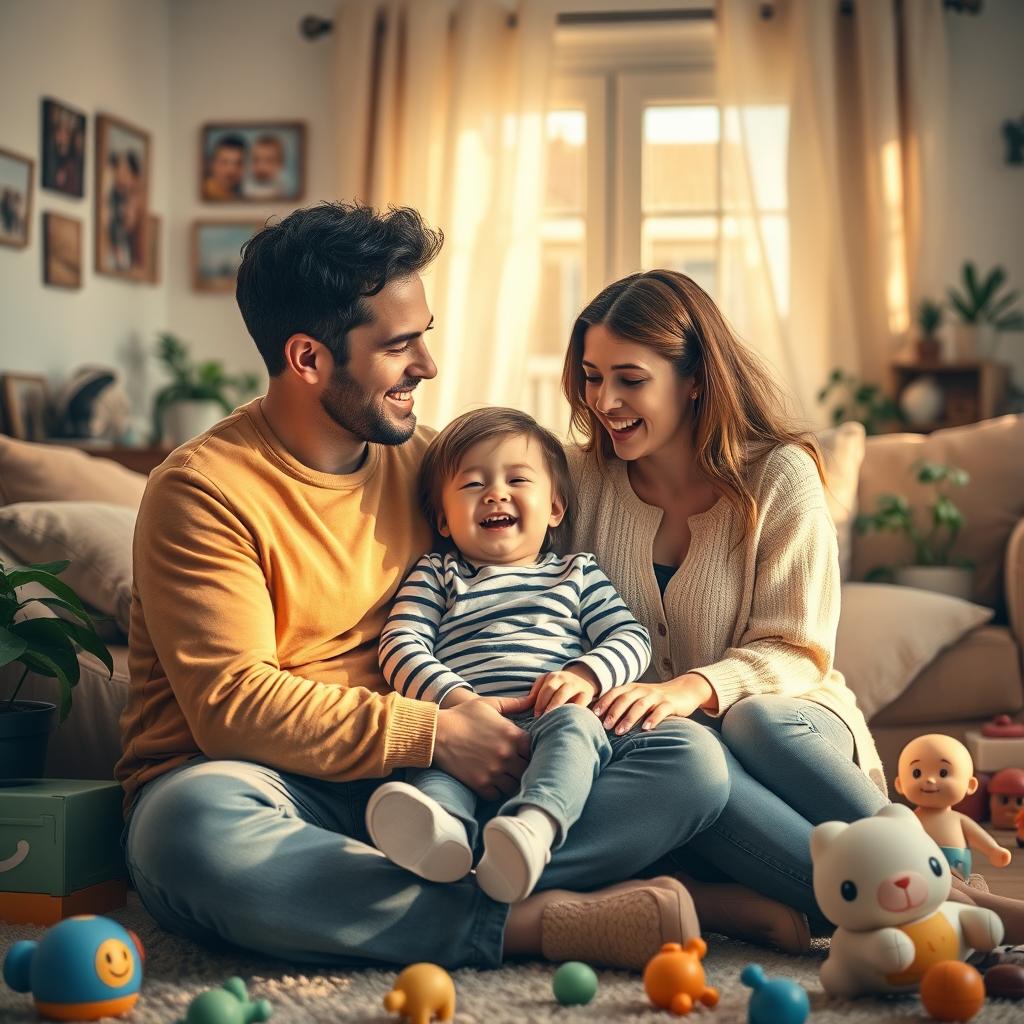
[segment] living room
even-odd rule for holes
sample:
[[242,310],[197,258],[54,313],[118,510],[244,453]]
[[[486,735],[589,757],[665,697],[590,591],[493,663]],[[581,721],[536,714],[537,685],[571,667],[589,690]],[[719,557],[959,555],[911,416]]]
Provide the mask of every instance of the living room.
[[[283,408],[307,415],[294,387],[282,401],[252,314],[270,282],[235,290],[244,255],[257,274],[261,233],[320,203],[414,208],[445,240],[415,273],[424,288],[411,343],[420,354],[382,400],[438,430],[491,406],[520,410],[569,445],[574,337],[590,346],[597,321],[576,319],[608,285],[661,268],[719,310],[729,344],[751,352],[785,396],[786,423],[813,436],[827,486],[820,492],[836,533],[835,611],[823,669],[852,695],[879,756],[878,782],[895,801],[901,754],[917,736],[940,733],[966,746],[975,780],[959,809],[1013,855],[1005,868],[977,853],[964,881],[1011,900],[1024,899],[1024,826],[1013,823],[1024,799],[1024,309],[1024,244],[1019,223],[1024,145],[1018,70],[1024,7],[1015,0],[356,0],[316,4],[291,0],[1,0],[0,301],[7,312],[0,370],[0,562],[5,570],[0,638],[2,816],[25,819],[29,791],[12,779],[42,777],[46,796],[98,816],[67,841],[66,871],[0,887],[0,946],[31,938],[70,913],[106,913],[141,934],[150,956],[134,1020],[177,1021],[197,994],[236,974],[283,1019],[378,1019],[395,970],[352,970],[341,956],[275,957],[260,943],[209,953],[153,917],[127,883],[120,838],[126,718],[149,724],[163,701],[140,675],[146,650],[163,663],[152,609],[141,630],[139,558],[219,558],[197,535],[176,534],[171,497],[143,495],[239,406],[271,434]],[[640,530],[659,493],[674,491],[683,532],[654,539],[654,598],[632,597],[581,506],[576,529],[648,634],[654,659],[642,685],[677,677],[715,692],[723,713],[727,688],[671,634],[672,603],[718,515],[722,490],[690,491],[634,478],[622,519]],[[529,961],[486,973],[453,968],[459,1019],[654,1016],[639,977],[600,969],[588,1009],[561,1010],[551,993],[553,966]],[[809,955],[764,950],[721,935],[697,901],[709,945],[704,967],[723,1021],[744,1020],[752,996],[739,971],[751,959],[807,988],[815,1020],[903,1019],[921,1004],[833,999],[817,978],[829,944],[811,928]],[[287,660],[307,637],[294,621],[338,600],[318,572],[286,566],[308,593],[282,613],[287,579],[274,555],[261,588],[276,621],[275,669],[309,670],[331,659]],[[603,423],[621,466],[645,407],[620,387],[618,419],[599,419],[603,391],[591,365],[571,426]],[[175,645],[184,665],[237,614],[197,603]],[[729,650],[764,636],[752,617],[771,565],[791,565],[766,549],[751,555],[753,603]],[[684,415],[698,417],[722,391],[678,361]],[[4,733],[16,698],[45,706],[32,750]],[[196,741],[194,713],[183,702],[188,744],[140,759],[226,757],[230,744]],[[316,476],[340,475],[345,461],[305,461],[285,429],[275,430],[284,450]],[[6,987],[0,994],[4,1020],[32,1019],[31,999]],[[1020,1007],[992,996],[975,1019],[1009,1021]],[[337,426],[346,417],[307,379],[305,396]],[[2,831],[1,862],[24,837]],[[691,704],[696,717],[715,718],[712,698]],[[97,842],[99,867],[71,847]],[[832,602],[811,593],[804,602],[831,616]],[[574,487],[587,478],[569,451]]]

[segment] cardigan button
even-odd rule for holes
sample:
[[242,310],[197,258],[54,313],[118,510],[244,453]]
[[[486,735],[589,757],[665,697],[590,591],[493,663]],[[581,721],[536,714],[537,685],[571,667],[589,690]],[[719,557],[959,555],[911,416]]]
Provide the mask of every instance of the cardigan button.
[[672,663],[670,659],[666,658],[662,661],[663,668],[670,670],[672,669]]
[[663,637],[667,635],[667,629],[664,623],[659,622],[657,626],[657,630],[659,635]]

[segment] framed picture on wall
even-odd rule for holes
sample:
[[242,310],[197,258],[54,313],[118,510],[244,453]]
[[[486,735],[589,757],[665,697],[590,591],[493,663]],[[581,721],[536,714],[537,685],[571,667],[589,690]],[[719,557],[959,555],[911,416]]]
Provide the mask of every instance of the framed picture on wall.
[[150,169],[150,134],[108,115],[96,115],[96,142],[95,188],[96,196],[95,241],[96,272],[133,281],[146,281],[148,197]]
[[0,244],[18,248],[26,247],[29,239],[34,162],[29,158],[4,149],[0,149]]
[[241,249],[245,242],[264,226],[262,222],[248,222],[213,220],[196,221],[193,230],[192,264],[194,289],[199,292],[214,293],[230,293],[234,291],[237,273],[241,260]]
[[43,215],[43,274],[44,284],[73,289],[81,288],[81,247],[82,225],[81,220],[46,211]]
[[213,202],[263,202],[295,201],[303,196],[305,187],[305,151],[306,127],[303,122],[233,122],[204,124],[201,129],[200,154],[200,194],[203,200]]
[[151,284],[160,284],[160,262],[159,258],[162,221],[160,217],[154,214],[148,214],[146,281]]
[[3,406],[3,423],[5,432],[13,437],[29,441],[44,441],[48,435],[49,396],[45,377],[36,375],[6,374],[0,378],[0,396]]
[[41,118],[42,187],[72,196],[82,197],[84,193],[86,115],[55,100],[43,98]]

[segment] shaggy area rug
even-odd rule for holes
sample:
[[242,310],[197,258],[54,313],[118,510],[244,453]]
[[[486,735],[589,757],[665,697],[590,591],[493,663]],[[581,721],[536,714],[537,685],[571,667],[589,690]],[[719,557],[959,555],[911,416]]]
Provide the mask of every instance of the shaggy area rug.
[[[110,915],[139,934],[147,955],[145,979],[139,1003],[127,1019],[131,1024],[173,1024],[184,1017],[189,1001],[203,989],[217,986],[233,974],[244,978],[252,998],[264,997],[273,1004],[273,1024],[354,1021],[376,1024],[397,1020],[386,1013],[381,1003],[397,972],[384,970],[302,971],[293,965],[283,965],[240,952],[211,951],[159,929],[132,893],[128,907]],[[677,1019],[650,1007],[638,976],[620,972],[601,971],[598,995],[588,1007],[560,1008],[551,995],[552,966],[530,963],[492,971],[461,970],[453,973],[457,989],[456,1024],[519,1024],[555,1020],[569,1024],[621,1021],[640,1022]],[[811,1002],[812,1023],[930,1021],[916,998],[849,1002],[825,998],[817,981],[817,970],[827,950],[823,942],[807,957],[791,957],[711,936],[705,966],[710,984],[721,990],[721,1000],[716,1010],[697,1009],[692,1019],[714,1024],[743,1024],[746,1020],[749,991],[739,981],[739,973],[748,962],[759,962],[770,977],[785,976],[806,986]],[[4,987],[0,989],[0,1022],[14,1024],[38,1020],[29,998]],[[974,1021],[978,1024],[1018,1024],[1024,1017],[1023,1004],[990,1000]],[[39,937],[41,928],[0,924],[0,957],[18,939]]]

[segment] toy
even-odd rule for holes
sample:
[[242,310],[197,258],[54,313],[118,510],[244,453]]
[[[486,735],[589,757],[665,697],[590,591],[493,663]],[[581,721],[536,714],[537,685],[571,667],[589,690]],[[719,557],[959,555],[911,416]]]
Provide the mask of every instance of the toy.
[[678,1016],[689,1013],[696,1003],[700,1002],[709,1007],[715,1007],[719,998],[718,991],[706,985],[704,971],[700,962],[706,954],[707,945],[701,938],[693,938],[683,946],[678,943],[666,943],[648,963],[643,973],[643,982],[647,995],[653,1004],[662,1009],[669,1009]]
[[785,979],[767,979],[760,965],[750,964],[744,968],[741,974],[741,983],[753,989],[748,1006],[748,1024],[804,1024],[809,1013],[809,1000],[806,990],[795,982]]
[[1003,939],[1003,924],[997,915],[988,909],[946,901],[951,889],[951,870],[934,840],[925,832],[915,814],[904,805],[891,804],[873,816],[848,824],[828,821],[814,828],[811,838],[814,894],[823,913],[837,928],[820,975],[823,988],[831,995],[850,997],[870,993],[913,992],[928,967],[943,960],[964,960],[971,949],[989,952]]
[[1015,820],[1018,812],[1024,809],[1024,768],[1007,768],[1001,770],[993,776],[989,784],[990,808],[990,819],[994,828],[1003,829],[1015,829]]
[[242,979],[237,977],[231,977],[225,982],[222,987],[204,992],[191,1001],[185,1018],[178,1024],[249,1024],[268,1020],[272,1014],[271,1004],[265,999],[250,1002],[246,987]]
[[137,936],[108,918],[89,915],[69,918],[48,929],[38,941],[23,940],[15,943],[8,952],[3,965],[4,981],[17,992],[31,992],[39,1015],[56,1019],[85,1021],[126,1014],[135,1006],[142,982],[144,953]]
[[975,768],[974,775],[978,782],[978,786],[974,793],[969,793],[959,802],[953,806],[953,810],[965,815],[975,821],[980,823],[988,820],[989,812],[989,803],[988,784],[991,778],[991,773],[981,771]]
[[994,867],[1005,867],[1011,860],[1010,852],[996,843],[975,821],[952,809],[953,805],[978,789],[970,755],[965,746],[951,737],[940,734],[930,734],[915,738],[903,748],[899,760],[899,773],[895,781],[895,789],[916,806],[916,813],[924,829],[939,845],[950,866],[965,879],[969,878],[972,868],[972,849],[983,853]]
[[552,984],[554,997],[561,1005],[584,1005],[590,1002],[596,994],[598,986],[597,974],[586,964],[576,961],[570,961],[561,965],[555,973]]
[[1024,807],[1017,814],[1014,820],[1016,833],[1016,843],[1019,848],[1024,848]]
[[985,985],[979,972],[968,964],[952,960],[935,964],[928,969],[921,982],[920,996],[925,1009],[934,1018],[941,1021],[968,1021],[977,1014],[984,1004],[985,996]]
[[984,725],[981,731],[982,736],[994,738],[1019,738],[1024,737],[1024,723],[1014,721],[1009,714],[1000,714]]
[[984,974],[984,981],[986,993],[990,998],[1001,998],[1019,1000],[1024,999],[1024,966],[1012,963],[996,964]]
[[455,987],[450,975],[436,964],[418,963],[405,968],[397,977],[394,988],[384,997],[384,1006],[389,1012],[397,1013],[412,1024],[428,1024],[434,1015],[441,1021],[451,1021],[455,1012]]

